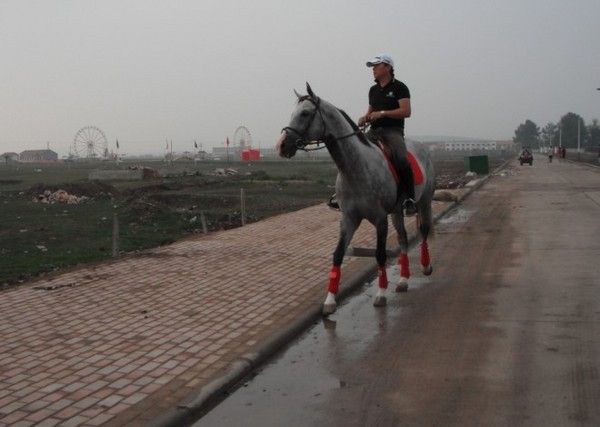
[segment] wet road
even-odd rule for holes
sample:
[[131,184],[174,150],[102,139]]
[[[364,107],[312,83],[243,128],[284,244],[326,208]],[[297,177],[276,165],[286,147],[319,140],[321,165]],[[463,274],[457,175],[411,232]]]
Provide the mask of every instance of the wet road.
[[[361,292],[348,300],[331,319],[319,322],[253,378],[198,422],[196,426],[269,426],[520,425],[600,425],[600,170],[572,164],[536,162],[533,166],[514,167],[515,173],[493,178],[436,227],[436,236],[431,245],[435,273],[426,279],[417,270],[417,251],[410,252],[413,271],[409,293],[390,295],[386,309],[373,308],[374,284],[366,284]],[[390,267],[391,279],[397,277],[396,267]]]

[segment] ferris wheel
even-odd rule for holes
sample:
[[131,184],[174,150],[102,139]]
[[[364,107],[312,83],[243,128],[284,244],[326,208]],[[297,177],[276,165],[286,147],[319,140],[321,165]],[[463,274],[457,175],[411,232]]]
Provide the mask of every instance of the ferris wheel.
[[248,129],[244,126],[239,126],[235,131],[233,137],[233,142],[234,146],[239,146],[242,150],[246,147],[252,147],[252,140],[251,135]]
[[72,153],[75,157],[93,159],[102,158],[106,158],[108,154],[108,143],[104,132],[100,129],[94,126],[87,126],[80,129],[75,136],[71,148]]

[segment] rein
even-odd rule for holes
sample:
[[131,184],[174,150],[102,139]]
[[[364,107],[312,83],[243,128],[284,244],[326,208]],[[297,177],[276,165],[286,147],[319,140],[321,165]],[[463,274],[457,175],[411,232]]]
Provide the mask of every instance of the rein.
[[[325,145],[321,146],[319,145],[324,144],[328,141],[335,142],[360,134],[364,134],[363,130],[359,129],[348,134],[339,137],[335,137],[331,134],[327,134],[327,127],[320,106],[320,100],[318,97],[315,101],[312,97],[307,97],[303,100],[309,100],[315,107],[311,117],[302,131],[296,129],[289,126],[283,128],[282,132],[290,131],[298,136],[295,142],[297,149],[308,152],[320,150],[326,147]],[[323,132],[317,140],[307,140],[306,135],[307,132],[315,118],[318,112],[321,119]],[[314,148],[307,148],[307,146],[311,146],[316,145]]]

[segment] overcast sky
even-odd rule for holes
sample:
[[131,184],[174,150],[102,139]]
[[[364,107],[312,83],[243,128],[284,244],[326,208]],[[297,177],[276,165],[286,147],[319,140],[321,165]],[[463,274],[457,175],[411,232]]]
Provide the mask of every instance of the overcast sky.
[[407,135],[448,135],[510,140],[518,124],[529,118],[541,126],[572,110],[588,121],[600,116],[600,0],[503,0],[412,1],[272,0],[236,1],[217,0],[169,1],[0,0],[0,152],[44,148],[47,143],[64,156],[77,131],[88,124],[102,128],[112,146],[117,137],[123,153],[161,153],[166,139],[173,140],[174,151],[192,149],[194,138],[206,148],[223,144],[240,124],[249,128],[256,146],[272,146],[281,128],[287,124],[294,105],[293,88],[304,92],[304,82],[308,80],[316,93],[346,111],[355,119],[367,109],[367,93],[373,77],[364,62],[379,52],[388,52],[396,61],[396,76],[411,89],[413,115],[406,123]]

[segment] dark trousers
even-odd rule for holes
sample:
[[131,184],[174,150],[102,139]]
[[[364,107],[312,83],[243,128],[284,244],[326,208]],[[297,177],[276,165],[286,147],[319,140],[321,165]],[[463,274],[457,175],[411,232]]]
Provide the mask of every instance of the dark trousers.
[[408,198],[415,199],[414,180],[412,169],[407,157],[407,150],[404,138],[404,129],[396,127],[381,127],[376,129],[370,129],[367,134],[371,138],[377,139],[381,141],[389,151],[392,162],[399,174],[400,182],[398,189],[398,198]]

